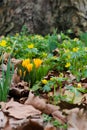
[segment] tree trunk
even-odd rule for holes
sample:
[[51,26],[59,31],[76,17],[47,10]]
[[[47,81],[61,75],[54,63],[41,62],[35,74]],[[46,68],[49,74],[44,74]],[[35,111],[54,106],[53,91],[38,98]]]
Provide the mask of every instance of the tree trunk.
[[76,32],[77,34],[78,30],[85,31],[87,31],[87,0],[0,0],[0,35],[5,35],[9,33],[14,33],[19,32],[24,25],[26,25],[27,26],[30,33],[36,33],[46,35],[44,34],[51,33],[56,27],[59,31],[62,30],[66,30],[70,28],[74,30],[75,34]]

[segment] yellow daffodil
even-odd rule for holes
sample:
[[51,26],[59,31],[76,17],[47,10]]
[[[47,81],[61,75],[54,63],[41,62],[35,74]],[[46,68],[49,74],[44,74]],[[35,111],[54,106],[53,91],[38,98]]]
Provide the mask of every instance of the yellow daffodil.
[[5,47],[6,47],[6,43],[8,43],[4,40],[0,41],[0,46]]
[[74,47],[76,48],[73,48],[73,52],[78,52],[79,48],[78,47]]
[[42,64],[42,60],[37,58],[38,59],[35,59],[33,60],[36,68],[37,68]]
[[47,84],[49,82],[45,79],[43,79],[42,82],[42,84]]
[[28,45],[29,50],[30,49],[34,48],[34,44],[29,44],[31,45]]
[[65,67],[67,68],[71,66],[70,62],[66,63]]
[[34,64],[29,63],[31,64],[29,64],[25,67],[27,68],[28,72],[32,71],[33,65]]
[[77,87],[80,88],[82,87],[80,82],[79,84],[78,82]]

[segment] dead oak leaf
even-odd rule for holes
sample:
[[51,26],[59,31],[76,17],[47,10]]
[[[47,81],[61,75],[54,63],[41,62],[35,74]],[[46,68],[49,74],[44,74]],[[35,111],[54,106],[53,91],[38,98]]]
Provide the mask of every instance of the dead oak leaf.
[[8,113],[8,117],[9,116],[13,117],[17,119],[22,119],[35,116],[40,116],[41,112],[33,107],[34,106],[28,105],[24,105],[19,103],[12,100],[10,101],[6,104],[6,105],[4,109],[1,110],[5,113]]
[[82,108],[80,111],[79,108],[76,108],[71,110],[70,109],[69,114],[67,118],[68,128],[67,130],[87,130],[87,110],[85,113]]
[[33,95],[30,91],[28,98],[25,103],[25,104],[34,106],[35,108],[40,110],[43,111],[45,109],[46,105],[45,100],[44,99],[40,99],[37,95],[35,98],[34,93]]

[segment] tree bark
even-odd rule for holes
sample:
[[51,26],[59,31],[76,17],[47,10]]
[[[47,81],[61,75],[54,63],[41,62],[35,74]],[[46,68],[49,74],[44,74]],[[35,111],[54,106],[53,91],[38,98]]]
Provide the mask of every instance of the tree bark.
[[9,33],[14,34],[12,33],[20,32],[21,28],[25,25],[26,25],[30,33],[36,33],[46,35],[44,34],[51,33],[56,27],[59,31],[61,30],[66,31],[64,30],[70,29],[70,28],[74,30],[75,34],[76,32],[77,34],[78,30],[85,31],[87,31],[87,0],[0,0],[0,35],[5,35]]

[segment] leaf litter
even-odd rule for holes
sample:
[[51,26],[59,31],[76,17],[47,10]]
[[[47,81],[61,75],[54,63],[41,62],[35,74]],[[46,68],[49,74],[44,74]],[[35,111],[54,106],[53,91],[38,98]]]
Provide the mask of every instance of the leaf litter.
[[[43,91],[39,96],[37,96],[29,89],[30,85],[26,82],[25,82],[19,78],[21,77],[17,74],[17,66],[23,61],[12,58],[14,59],[11,59],[12,64],[14,64],[15,68],[14,74],[12,78],[12,82],[10,87],[8,99],[8,102],[4,103],[1,102],[0,104],[1,108],[0,113],[0,129],[3,130],[66,130],[64,129],[71,130],[86,130],[87,128],[87,94],[85,94],[83,90],[82,92],[80,88],[79,91],[81,91],[80,95],[76,96],[75,97],[72,103],[70,100],[69,102],[65,100],[61,100],[57,105],[55,104],[51,104],[49,101],[49,93],[52,95],[54,94],[51,89],[51,92],[46,93],[46,94],[45,98],[44,95]],[[69,81],[67,81],[63,82],[62,90],[63,92],[62,93],[63,95],[67,95],[67,100],[74,97],[73,91],[68,90],[66,87],[67,86],[77,85],[78,84],[75,77],[69,72],[64,72],[63,74],[66,79],[68,76]],[[67,128],[55,127],[52,123],[52,121],[44,122],[43,116],[43,113],[48,115],[49,116],[53,119],[56,120],[62,124],[62,125],[67,124]],[[4,57],[5,60],[3,61],[5,62],[0,70],[0,79],[2,76],[1,71],[2,69],[2,67],[5,72],[7,67],[6,65],[7,59],[8,61],[9,54],[5,54]],[[48,74],[48,75],[44,78],[49,80],[52,76],[54,76],[58,77],[60,73],[53,71],[49,73]],[[87,87],[87,80],[85,79],[80,80],[82,87],[86,89]],[[59,94],[59,91],[57,87],[57,91]]]

